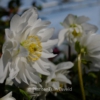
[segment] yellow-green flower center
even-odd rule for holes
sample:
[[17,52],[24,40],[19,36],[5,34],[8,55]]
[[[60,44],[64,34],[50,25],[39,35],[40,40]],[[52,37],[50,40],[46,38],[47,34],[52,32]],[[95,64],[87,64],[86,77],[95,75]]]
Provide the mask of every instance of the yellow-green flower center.
[[[72,33],[73,36],[76,37],[80,37],[81,35],[81,33],[80,28],[82,31],[82,27],[80,25],[76,24],[72,24],[71,23],[70,28],[74,29]],[[76,27],[77,28],[79,32],[76,31]]]
[[78,37],[81,36],[81,33],[77,33],[75,29],[74,30],[72,33],[74,37]]
[[27,58],[30,60],[28,61],[34,61],[38,60],[41,56],[42,49],[41,42],[38,36],[32,35],[34,36],[30,36],[20,44],[29,51],[29,54]]
[[78,26],[75,24],[71,24],[70,27],[74,27],[73,28]]

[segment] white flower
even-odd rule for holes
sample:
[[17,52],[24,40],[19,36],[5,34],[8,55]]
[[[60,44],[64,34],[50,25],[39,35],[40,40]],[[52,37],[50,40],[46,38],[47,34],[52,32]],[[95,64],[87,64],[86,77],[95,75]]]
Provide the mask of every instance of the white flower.
[[93,71],[94,70],[95,71],[99,69],[100,71],[100,34],[93,34],[89,33],[87,34],[83,34],[81,38],[78,40],[80,44],[82,52],[85,53],[83,56],[84,59],[88,61],[90,61],[90,68],[86,68],[87,72],[89,71]]
[[90,19],[88,17],[82,16],[77,17],[77,16],[70,14],[64,19],[64,20],[62,24],[64,27],[65,28],[61,30],[59,34],[59,41],[58,45],[59,45],[63,42],[66,37],[69,42],[76,41],[77,39],[78,38],[85,32],[83,31],[87,32],[91,31],[96,32],[98,28],[94,25],[92,25],[88,23],[85,23]]
[[43,88],[42,87],[42,85],[40,84],[29,84],[29,85],[26,89],[27,92],[31,95],[35,96],[35,95],[39,96],[41,91],[37,89]]
[[6,34],[6,40],[3,46],[2,53],[3,53],[1,58],[0,61],[2,65],[3,68],[0,68],[3,70],[4,74],[0,76],[0,82],[3,82],[6,77],[8,77],[8,84],[13,79],[19,83],[21,83],[21,81],[25,82],[27,85],[29,82],[34,83],[38,83],[41,81],[40,76],[40,74],[48,75],[50,74],[48,70],[46,70],[50,67],[46,65],[49,65],[49,63],[47,59],[48,58],[56,56],[54,54],[50,52],[51,48],[58,42],[58,39],[53,40],[49,40],[52,36],[54,32],[54,28],[45,28],[51,23],[48,21],[43,21],[40,19],[38,19],[38,15],[36,10],[34,9],[36,8],[32,8],[30,9],[20,16],[18,15],[14,15],[10,23],[10,29],[7,29],[5,30]]
[[1,100],[16,100],[16,99],[12,97],[12,92],[9,93],[5,96],[1,98],[0,99]]
[[57,65],[55,65],[51,63],[51,70],[52,68],[51,73],[47,78],[46,83],[47,88],[48,87],[52,87],[54,90],[62,88],[66,83],[71,84],[71,81],[68,79],[66,74],[68,74],[68,71],[67,70],[73,67],[73,63],[69,62],[65,62],[61,63]]

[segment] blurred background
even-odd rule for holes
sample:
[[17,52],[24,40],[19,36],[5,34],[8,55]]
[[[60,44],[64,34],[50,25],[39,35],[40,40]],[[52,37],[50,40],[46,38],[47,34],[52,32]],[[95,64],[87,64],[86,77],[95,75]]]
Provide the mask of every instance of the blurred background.
[[[9,22],[12,16],[16,13],[21,14],[23,12],[27,9],[33,6],[37,7],[39,11],[39,17],[43,19],[43,20],[47,20],[51,21],[51,27],[55,27],[55,33],[53,37],[54,38],[56,38],[60,29],[62,29],[62,26],[60,24],[68,14],[82,15],[87,16],[90,18],[90,23],[91,23],[98,26],[99,28],[100,26],[100,0],[0,0],[0,49],[4,40],[4,29],[8,27],[9,27]],[[100,32],[100,30],[97,31]]]

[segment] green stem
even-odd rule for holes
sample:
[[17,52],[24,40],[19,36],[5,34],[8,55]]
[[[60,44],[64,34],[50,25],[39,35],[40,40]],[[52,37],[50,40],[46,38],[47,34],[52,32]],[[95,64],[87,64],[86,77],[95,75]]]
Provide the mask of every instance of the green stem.
[[71,48],[69,44],[68,47],[68,61],[71,61]]
[[79,54],[78,57],[78,73],[80,85],[82,96],[83,100],[86,100],[85,95],[85,93],[83,85],[82,73],[81,60],[81,54]]

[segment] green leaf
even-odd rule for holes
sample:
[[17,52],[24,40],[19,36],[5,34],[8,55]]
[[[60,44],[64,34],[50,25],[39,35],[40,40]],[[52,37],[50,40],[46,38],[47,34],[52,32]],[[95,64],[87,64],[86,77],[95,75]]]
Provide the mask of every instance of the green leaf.
[[98,77],[94,74],[96,73],[91,73],[93,72],[89,73],[88,75],[94,77],[92,78],[96,78]]
[[31,98],[26,91],[25,91],[21,89],[19,89],[20,93],[29,100],[31,100]]

